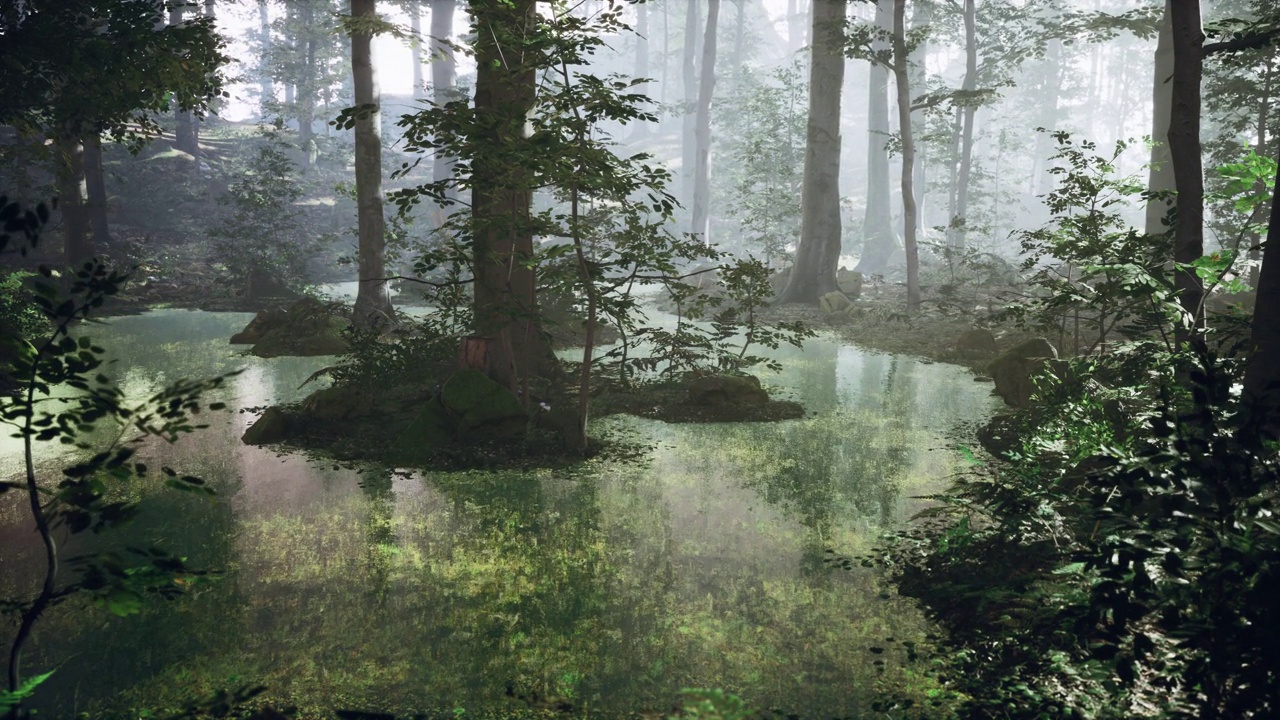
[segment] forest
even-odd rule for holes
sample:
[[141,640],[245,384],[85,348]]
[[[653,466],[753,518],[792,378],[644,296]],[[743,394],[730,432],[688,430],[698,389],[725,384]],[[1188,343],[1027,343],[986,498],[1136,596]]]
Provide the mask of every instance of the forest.
[[605,718],[623,720],[1269,719],[1280,711],[1280,368],[1280,4],[1259,0],[0,0],[0,714],[6,718],[169,719]]

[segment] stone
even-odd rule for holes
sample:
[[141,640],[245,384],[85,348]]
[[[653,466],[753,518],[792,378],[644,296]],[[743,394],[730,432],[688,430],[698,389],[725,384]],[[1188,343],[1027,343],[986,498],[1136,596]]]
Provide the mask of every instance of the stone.
[[509,390],[477,370],[465,369],[455,373],[442,385],[439,401],[454,421],[456,434],[459,438],[468,440],[513,438],[524,433],[528,426],[528,416],[518,398]]
[[955,342],[955,351],[962,354],[995,354],[998,350],[998,346],[994,336],[989,330],[978,328],[963,331]]
[[1016,415],[1007,413],[996,415],[986,424],[978,428],[976,436],[979,443],[990,455],[1003,459],[1011,451],[1019,447],[1021,443],[1021,439],[1017,432]]
[[255,344],[262,340],[269,330],[279,326],[284,322],[287,312],[281,308],[260,310],[243,330],[231,337],[230,344]]
[[860,297],[863,285],[863,277],[861,273],[855,270],[849,270],[841,268],[837,272],[837,286],[841,292],[851,299],[856,299]]
[[454,424],[448,413],[437,398],[432,398],[412,421],[396,438],[392,445],[392,453],[407,460],[420,459],[432,450],[444,447],[452,443],[454,436]]
[[819,307],[822,312],[829,315],[834,314],[843,314],[853,305],[852,301],[842,292],[832,292],[824,295],[819,298]]
[[242,442],[249,445],[262,445],[280,442],[287,437],[289,426],[288,417],[278,407],[269,407],[246,431],[242,436]]
[[333,421],[361,418],[372,414],[375,408],[375,401],[369,393],[359,391],[353,388],[340,386],[320,389],[309,395],[302,403],[302,410],[309,416],[318,420]]
[[995,382],[994,392],[1009,405],[1015,407],[1024,407],[1030,403],[1031,396],[1036,390],[1033,377],[1045,367],[1046,363],[1057,359],[1057,353],[1054,347],[1044,338],[1033,338],[1015,346],[988,364],[987,373]]
[[286,310],[272,309],[259,312],[245,328],[230,339],[233,344],[254,344],[250,354],[260,357],[336,355],[348,352],[349,346],[342,333],[351,325],[346,318],[333,312],[321,302],[312,298],[302,298]]
[[694,376],[685,383],[689,403],[697,405],[723,405],[727,404],[753,406],[765,405],[769,399],[758,378],[750,375],[714,374]]

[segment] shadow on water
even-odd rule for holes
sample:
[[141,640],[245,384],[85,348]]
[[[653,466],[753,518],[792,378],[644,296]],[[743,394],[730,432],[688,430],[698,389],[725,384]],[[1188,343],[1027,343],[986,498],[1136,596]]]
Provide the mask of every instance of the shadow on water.
[[[167,705],[243,681],[267,684],[273,701],[304,707],[476,715],[536,705],[604,718],[632,710],[669,710],[684,687],[721,687],[742,695],[755,707],[773,707],[805,717],[860,716],[879,687],[921,684],[901,668],[878,673],[867,647],[885,636],[920,634],[923,621],[906,603],[880,597],[884,589],[870,571],[832,572],[821,561],[825,547],[856,553],[915,507],[909,497],[935,489],[955,462],[941,435],[956,423],[981,418],[993,407],[986,390],[958,369],[811,340],[805,353],[782,353],[786,371],[764,379],[813,411],[804,420],[767,424],[669,425],[631,418],[609,419],[655,444],[647,464],[592,462],[572,472],[408,473],[367,468],[362,472],[238,443],[253,415],[213,416],[209,430],[173,445],[148,447],[150,458],[212,481],[220,494],[208,501],[143,485],[125,489],[143,504],[139,520],[113,536],[72,538],[68,553],[85,543],[161,544],[225,575],[176,602],[150,604],[140,616],[112,620],[101,610],[69,602],[42,620],[26,666],[57,670],[36,704],[49,717],[93,708]],[[233,407],[251,407],[301,397],[297,385],[329,358],[263,360],[238,356],[225,340],[247,316],[164,311],[114,320],[93,334],[118,357],[125,388],[138,397],[170,380],[248,367],[233,383]],[[5,592],[29,579],[35,543],[14,507],[1,508]],[[13,445],[0,446],[0,471],[16,469]],[[50,454],[41,465],[56,472],[58,457]]]

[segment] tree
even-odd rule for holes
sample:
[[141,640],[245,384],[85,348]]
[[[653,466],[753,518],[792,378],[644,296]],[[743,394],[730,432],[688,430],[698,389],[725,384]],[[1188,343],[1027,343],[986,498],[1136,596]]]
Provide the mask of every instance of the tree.
[[1177,195],[1175,205],[1177,216],[1174,234],[1174,281],[1186,317],[1179,327],[1179,338],[1184,341],[1198,341],[1203,331],[1203,284],[1193,264],[1203,256],[1203,206],[1204,186],[1201,152],[1201,88],[1204,54],[1199,0],[1169,3],[1174,62],[1168,142]]
[[14,125],[26,137],[42,136],[53,138],[67,262],[80,265],[95,253],[88,228],[83,141],[87,136],[104,134],[135,149],[159,132],[154,116],[175,106],[202,113],[221,92],[220,68],[228,59],[220,53],[222,46],[209,17],[194,18],[177,26],[157,26],[162,17],[153,4],[128,0],[31,0],[0,14],[0,62],[7,68],[0,76],[0,124]]
[[[1263,249],[1251,334],[1251,352],[1246,370],[1244,384],[1245,391],[1255,399],[1264,401],[1273,413],[1280,403],[1280,324],[1275,321],[1280,315],[1280,204],[1273,195],[1267,234]],[[1276,191],[1280,193],[1280,160],[1278,158]]]
[[865,274],[883,274],[887,269],[892,255],[898,248],[893,229],[890,196],[889,163],[888,143],[890,139],[888,97],[889,67],[877,58],[888,50],[884,39],[892,30],[892,0],[877,0],[875,14],[875,26],[877,34],[870,48],[868,115],[867,170],[867,193],[863,224],[863,247],[856,270]]
[[378,21],[375,0],[351,0],[351,61],[353,73],[356,115],[354,119],[355,153],[355,172],[358,219],[358,270],[359,282],[353,317],[355,326],[366,329],[393,322],[394,315],[388,288],[385,265],[386,238],[383,210],[380,95],[372,53],[372,40]]
[[901,191],[902,195],[907,284],[907,311],[913,314],[920,306],[919,265],[916,233],[917,225],[915,193],[913,185],[914,177],[915,147],[912,130],[911,113],[912,109],[908,68],[910,57],[906,37],[905,14],[906,0],[895,0],[892,41],[894,74],[897,87],[897,98],[902,158]]
[[1169,149],[1169,133],[1172,110],[1172,77],[1174,70],[1174,58],[1172,36],[1172,0],[1167,0],[1159,32],[1154,64],[1152,132],[1152,145],[1149,166],[1148,190],[1151,194],[1146,207],[1145,233],[1149,235],[1160,235],[1168,231],[1165,221],[1171,200],[1165,196],[1174,189],[1174,172]]
[[839,202],[840,132],[840,108],[844,71],[843,28],[846,16],[847,0],[814,0],[812,9],[813,41],[810,65],[808,122],[802,193],[801,235],[795,261],[786,286],[776,303],[815,303],[824,294],[837,291],[836,273],[841,246],[841,223]]
[[[431,35],[429,47],[432,60],[431,69],[433,100],[437,106],[442,106],[454,98],[456,79],[456,61],[451,44],[453,20],[456,0],[431,0]],[[442,182],[451,178],[456,160],[447,154],[439,151],[433,156],[433,181]],[[455,199],[451,187],[445,197],[450,200]]]
[[705,242],[710,243],[709,227],[710,174],[711,120],[711,105],[715,84],[716,39],[720,0],[708,0],[708,5],[698,98],[695,114],[695,134],[694,143],[695,153],[694,186],[691,232],[702,237]]
[[682,201],[691,203],[695,190],[695,169],[697,162],[696,137],[697,131],[697,120],[695,112],[698,96],[697,42],[699,19],[699,0],[687,0],[685,18],[683,57],[683,106],[681,110],[682,122],[681,145],[682,149],[681,172],[681,195]]
[[955,249],[963,249],[966,241],[966,227],[973,160],[974,126],[977,103],[973,95],[977,91],[978,57],[976,30],[976,0],[964,0],[963,17],[965,32],[965,47],[966,69],[961,91],[966,94],[965,100],[956,110],[962,117],[960,139],[960,155],[956,181],[957,185],[955,206],[949,225],[951,231],[950,246]]
[[[176,128],[175,133],[175,148],[193,157],[198,159],[199,151],[198,127],[195,116],[190,110],[179,107],[175,109]],[[169,8],[169,25],[174,26],[179,26],[183,23],[185,6],[181,3],[172,3]]]

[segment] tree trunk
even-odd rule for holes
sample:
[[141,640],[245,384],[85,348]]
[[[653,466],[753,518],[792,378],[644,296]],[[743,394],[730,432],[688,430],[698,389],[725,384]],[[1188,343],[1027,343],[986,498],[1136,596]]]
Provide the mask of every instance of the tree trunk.
[[[199,149],[195,118],[190,111],[175,107],[174,111],[176,123],[175,138],[175,148],[198,159]],[[183,23],[184,11],[181,4],[170,6],[169,17],[169,25],[174,27]]]
[[708,0],[708,6],[698,99],[696,111],[695,149],[696,157],[693,206],[691,232],[702,236],[704,243],[711,244],[708,225],[710,192],[711,103],[715,84],[715,66],[717,46],[717,29],[720,0]]
[[425,84],[421,47],[421,4],[415,1],[410,3],[409,9],[410,25],[413,36],[411,44],[411,61],[413,73],[413,85],[412,96],[416,98],[424,92]]
[[314,152],[313,121],[315,112],[317,63],[318,52],[315,23],[314,9],[309,1],[301,4],[299,19],[302,31],[306,33],[303,70],[297,90],[297,113],[299,126],[298,143],[303,160],[302,170],[307,172],[311,169]]
[[[1251,331],[1251,350],[1246,367],[1244,386],[1246,396],[1263,402],[1273,413],[1270,425],[1274,426],[1276,408],[1280,406],[1280,323],[1276,320],[1280,315],[1280,202],[1273,191],[1266,243],[1263,251]],[[1278,161],[1276,190],[1280,192],[1280,161]]]
[[684,102],[682,110],[682,124],[681,201],[690,205],[695,192],[696,140],[697,121],[695,111],[697,100],[698,84],[696,63],[697,33],[699,22],[698,0],[687,0],[686,11],[683,56],[683,76]]
[[[927,32],[933,21],[933,5],[929,2],[916,2],[913,7],[911,28],[921,33],[921,38],[914,50],[910,76],[911,88],[926,88],[926,71],[929,48]],[[928,227],[929,209],[925,206],[928,199],[926,170],[928,162],[926,145],[917,148],[916,168],[914,182],[919,194],[918,215],[922,224]],[[927,121],[922,117],[920,125],[913,125],[913,131],[917,137],[923,135],[927,130]],[[914,117],[921,117],[919,113]]]
[[792,55],[799,51],[803,48],[805,40],[804,5],[804,0],[788,0],[787,7],[787,55]]
[[66,265],[75,267],[93,258],[95,249],[89,231],[89,224],[86,208],[86,187],[83,146],[80,140],[71,133],[56,139],[59,163],[57,177],[59,208],[61,212],[64,234],[64,249]]
[[[893,228],[890,183],[889,156],[887,145],[890,139],[888,95],[889,69],[877,62],[871,62],[869,72],[867,170],[867,191],[863,227],[863,248],[856,270],[866,275],[880,275],[887,271],[891,258],[898,248]],[[892,29],[892,0],[879,0],[876,7],[876,28],[887,33]],[[880,42],[872,46],[874,51],[886,49],[886,43]]]
[[815,0],[812,7],[813,41],[809,73],[808,119],[802,193],[801,239],[787,285],[777,299],[777,303],[816,303],[823,294],[838,291],[836,273],[841,247],[841,221],[839,201],[839,177],[841,146],[840,129],[840,110],[844,71],[842,31],[847,9],[847,0]]
[[[974,122],[976,110],[972,97],[967,97],[962,108],[963,117],[960,141],[960,154],[957,181],[955,213],[949,223],[951,234],[949,245],[954,249],[963,249],[966,243],[967,208],[971,177],[974,140]],[[977,87],[976,0],[965,0],[963,17],[965,29],[966,57],[966,72],[961,89],[972,93]]]
[[[1173,191],[1175,184],[1173,164],[1170,157],[1169,134],[1172,103],[1174,62],[1171,3],[1167,0],[1154,60],[1152,139],[1149,168],[1148,191],[1153,192]],[[1146,207],[1145,232],[1149,235],[1162,235],[1169,230],[1165,218],[1172,203],[1172,199],[1150,199]]]
[[[394,322],[394,312],[390,299],[385,266],[385,221],[383,213],[380,94],[372,53],[372,33],[355,31],[350,37],[355,106],[374,105],[376,110],[356,119],[354,130],[355,173],[358,221],[358,288],[352,320],[358,328],[367,329],[388,325]],[[350,0],[351,17],[372,20],[376,18],[376,0]]]
[[86,183],[87,211],[94,244],[100,246],[107,244],[111,241],[107,216],[107,197],[105,187],[102,154],[101,136],[95,132],[85,133],[83,141],[84,170]]
[[905,12],[906,0],[894,0],[893,54],[894,72],[897,88],[898,111],[902,150],[902,170],[901,179],[907,283],[907,312],[912,313],[918,310],[921,300],[919,282],[918,253],[916,238],[916,210],[913,184],[915,147],[911,124],[911,103],[905,29]]
[[475,120],[479,130],[471,171],[474,283],[473,309],[476,334],[495,339],[493,379],[514,390],[533,376],[552,376],[556,371],[555,360],[538,318],[535,275],[530,265],[534,253],[531,208],[533,179],[528,170],[512,162],[511,157],[529,143],[523,132],[526,115],[536,100],[536,53],[531,45],[536,41],[535,24],[539,22],[534,0],[472,0],[470,8],[476,35],[475,50],[477,70],[474,100]]
[[[1257,121],[1257,143],[1255,147],[1255,154],[1262,156],[1267,153],[1270,126],[1270,110],[1273,99],[1275,63],[1275,58],[1268,58],[1265,62],[1264,82],[1261,95],[1259,99]],[[1260,238],[1255,234],[1251,234],[1248,255],[1251,261],[1249,280],[1250,287],[1256,289],[1259,285],[1261,252],[1259,245]]]
[[[451,38],[456,0],[432,0],[431,8],[430,45],[433,101],[438,107],[452,100],[455,91],[457,63],[449,43]],[[433,158],[433,181],[440,182],[452,177],[456,159],[437,150]],[[455,201],[458,193],[451,187],[445,196]]]
[[[634,75],[636,79],[648,78],[650,73],[649,42],[649,12],[647,3],[637,3],[634,6],[637,14],[636,31],[635,68]],[[649,123],[643,122],[635,122],[632,126],[630,137],[632,142],[642,139],[649,134]],[[635,92],[647,95],[650,91],[650,84],[646,82],[636,87]]]
[[1175,64],[1172,85],[1172,109],[1168,137],[1177,195],[1175,205],[1177,216],[1174,241],[1174,284],[1187,319],[1179,325],[1178,337],[1181,342],[1202,342],[1203,324],[1203,287],[1197,273],[1188,266],[1203,255],[1203,180],[1200,136],[1201,114],[1201,87],[1203,56],[1203,38],[1198,0],[1170,3]]
[[271,49],[271,35],[269,6],[267,0],[258,0],[259,43],[260,42],[261,63],[259,67],[259,83],[260,101],[264,109],[263,113],[265,118],[266,113],[265,108],[275,100],[275,90],[273,80],[268,69],[268,65]]
[[1063,78],[1069,63],[1063,62],[1063,41],[1056,39],[1048,43],[1046,51],[1046,61],[1050,74],[1040,98],[1041,111],[1039,125],[1045,132],[1039,132],[1036,141],[1036,154],[1034,159],[1033,184],[1033,195],[1046,195],[1052,190],[1055,176],[1047,171],[1047,165],[1053,150],[1053,141],[1050,133],[1055,129],[1060,118],[1059,104],[1062,92]]

